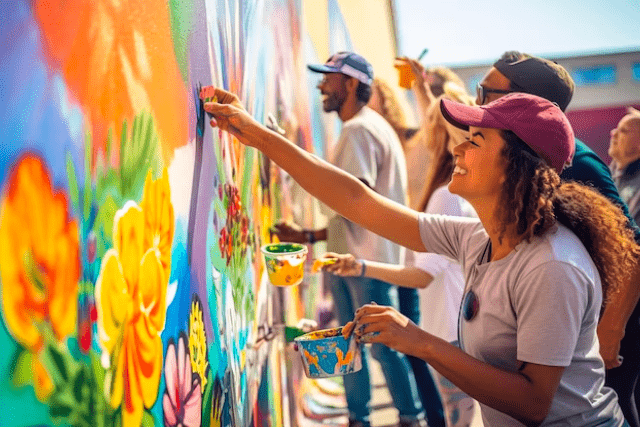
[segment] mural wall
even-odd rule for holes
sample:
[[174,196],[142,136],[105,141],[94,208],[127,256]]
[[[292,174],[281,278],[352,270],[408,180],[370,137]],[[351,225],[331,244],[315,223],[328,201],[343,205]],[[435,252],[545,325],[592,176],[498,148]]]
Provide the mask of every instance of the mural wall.
[[282,390],[278,391],[283,346],[269,346],[275,316],[269,303],[273,289],[266,281],[259,247],[270,240],[268,229],[275,219],[295,215],[302,224],[314,220],[301,204],[293,211],[291,186],[283,174],[259,154],[209,126],[199,96],[201,87],[214,85],[235,91],[259,121],[271,114],[300,145],[309,150],[323,150],[322,123],[314,123],[315,133],[311,133],[311,95],[304,64],[315,59],[304,44],[299,0],[84,0],[18,1],[2,2],[0,32],[0,237],[0,426],[64,425],[81,426],[192,426],[249,425],[259,412],[262,423],[281,425]]

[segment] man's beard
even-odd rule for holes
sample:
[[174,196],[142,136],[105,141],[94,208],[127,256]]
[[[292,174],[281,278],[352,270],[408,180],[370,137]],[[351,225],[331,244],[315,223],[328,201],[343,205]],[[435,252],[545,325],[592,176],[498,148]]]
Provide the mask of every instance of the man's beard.
[[346,99],[346,93],[333,92],[327,96],[323,102],[323,110],[328,113],[334,111],[339,112]]

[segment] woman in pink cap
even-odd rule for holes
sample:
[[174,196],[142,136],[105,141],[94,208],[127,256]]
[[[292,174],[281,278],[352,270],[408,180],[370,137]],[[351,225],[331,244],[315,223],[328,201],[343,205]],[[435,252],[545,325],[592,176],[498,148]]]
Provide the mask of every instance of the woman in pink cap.
[[484,426],[558,425],[581,426],[621,426],[626,425],[614,391],[604,386],[604,364],[599,354],[596,330],[599,314],[607,297],[626,276],[640,254],[622,211],[596,192],[578,184],[561,182],[557,174],[571,161],[575,147],[572,128],[560,109],[545,99],[522,93],[510,94],[484,106],[474,107],[443,100],[440,108],[447,121],[470,132],[467,140],[453,149],[456,165],[448,189],[464,198],[475,208],[479,219],[460,218],[420,213],[381,197],[358,180],[292,144],[252,119],[233,94],[217,89],[218,103],[207,103],[204,108],[216,118],[211,123],[234,134],[241,142],[259,149],[289,173],[306,190],[346,218],[412,250],[437,253],[459,260],[463,267],[466,287],[459,315],[459,348],[422,330],[393,308],[373,305],[362,306],[345,329],[354,332],[365,342],[376,342],[424,360],[481,404]]

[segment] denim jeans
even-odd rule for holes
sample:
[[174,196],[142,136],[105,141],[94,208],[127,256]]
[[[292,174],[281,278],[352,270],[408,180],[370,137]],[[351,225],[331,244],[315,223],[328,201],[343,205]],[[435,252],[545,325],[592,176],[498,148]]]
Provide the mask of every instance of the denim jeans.
[[[326,283],[332,294],[337,317],[341,325],[353,320],[356,309],[371,302],[375,302],[380,305],[399,307],[398,298],[398,288],[385,282],[369,278],[355,277],[341,277],[325,273]],[[424,417],[423,408],[419,398],[415,380],[408,360],[406,356],[380,344],[372,344],[370,348],[371,354],[380,364],[391,396],[401,418],[409,420]],[[365,347],[362,354],[362,362],[363,368],[358,372],[344,376],[344,384],[350,419],[368,422],[371,410],[371,387],[367,360],[368,353]]]
[[635,308],[625,328],[625,334],[620,345],[620,355],[624,358],[621,366],[606,371],[606,378],[605,385],[615,390],[618,396],[619,404],[628,423],[632,427],[640,427],[640,419],[637,412],[640,408],[640,386],[638,381],[640,374],[640,302]]
[[[426,361],[416,357],[411,356],[407,356],[413,371],[421,401],[425,411],[429,427],[445,427],[445,418],[444,409],[439,391]],[[399,301],[399,311],[417,325],[420,326],[420,316],[419,295],[417,289],[406,288],[398,287]]]

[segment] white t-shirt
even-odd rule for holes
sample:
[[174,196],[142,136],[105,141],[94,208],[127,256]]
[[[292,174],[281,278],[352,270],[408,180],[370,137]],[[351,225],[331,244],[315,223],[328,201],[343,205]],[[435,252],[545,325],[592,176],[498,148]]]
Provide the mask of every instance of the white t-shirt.
[[[407,196],[407,177],[406,166],[402,147],[394,130],[382,116],[365,106],[352,118],[344,122],[340,136],[336,145],[332,161],[334,165],[358,178],[379,194],[406,206]],[[363,228],[341,217],[335,217],[330,220],[328,229],[327,250],[342,253],[348,252],[359,258],[388,263],[399,264],[404,262],[404,248]]]
[[[464,289],[464,276],[459,262],[448,257],[432,253],[426,253],[414,252],[414,266],[430,274],[433,278],[432,282],[425,288],[419,290],[421,319],[421,328],[431,334],[450,342],[457,340],[457,325],[458,313]],[[446,185],[435,190],[432,195],[424,212],[444,215],[468,217],[477,217],[474,209],[468,202],[459,196],[451,193]]]
[[[561,366],[565,368],[544,426],[621,426],[624,420],[615,392],[604,386],[604,364],[599,354],[599,347],[596,331],[602,296],[599,274],[584,246],[573,232],[561,225],[528,243],[522,241],[507,257],[489,263],[489,238],[479,220],[424,214],[420,216],[420,232],[427,251],[443,254],[459,260],[462,264],[467,290],[471,288],[478,297],[479,309],[474,318],[467,322],[460,316],[459,336],[462,349],[473,357],[506,371],[516,372],[520,361],[550,366]],[[520,422],[503,413],[481,404],[484,426],[523,426]]]

